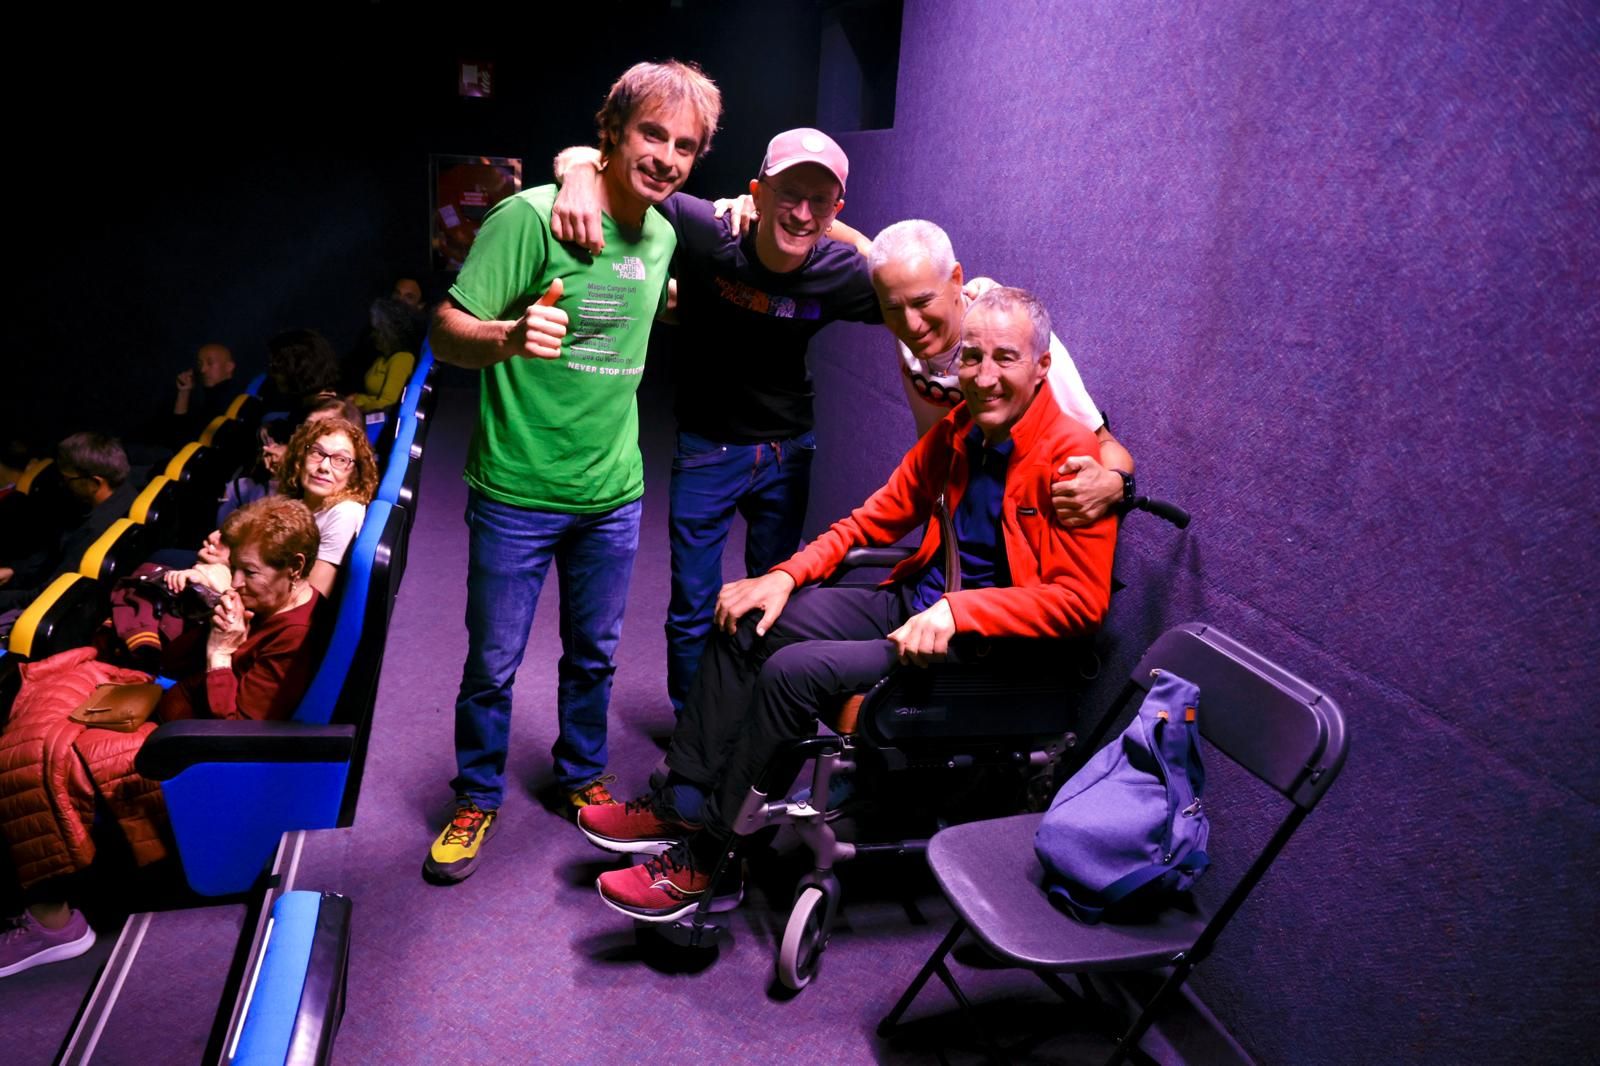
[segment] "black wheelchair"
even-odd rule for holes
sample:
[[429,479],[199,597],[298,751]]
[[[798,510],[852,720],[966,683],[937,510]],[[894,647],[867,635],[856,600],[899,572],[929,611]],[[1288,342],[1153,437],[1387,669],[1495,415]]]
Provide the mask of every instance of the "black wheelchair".
[[[730,869],[739,872],[741,843],[757,834],[787,826],[813,856],[813,868],[800,878],[779,945],[775,971],[782,986],[798,992],[814,978],[838,915],[842,891],[835,867],[865,856],[925,854],[928,838],[945,825],[1045,807],[1054,791],[1058,764],[1078,743],[1074,730],[1081,694],[1098,673],[1099,655],[1093,637],[1072,640],[962,638],[952,641],[949,658],[928,668],[900,667],[866,691],[819,715],[820,734],[791,741],[770,761],[733,818],[733,834],[713,870],[710,887],[692,914],[653,928],[669,942],[685,948],[710,948],[720,931],[717,915],[727,900],[715,891]],[[852,549],[830,582],[856,571],[887,569],[911,553],[909,548]],[[1130,505],[1185,529],[1191,516],[1173,504],[1138,496]],[[834,785],[843,777],[852,778],[852,795],[841,802]],[[974,788],[950,789],[951,774],[962,774]],[[847,824],[858,830],[851,841],[839,830]]]

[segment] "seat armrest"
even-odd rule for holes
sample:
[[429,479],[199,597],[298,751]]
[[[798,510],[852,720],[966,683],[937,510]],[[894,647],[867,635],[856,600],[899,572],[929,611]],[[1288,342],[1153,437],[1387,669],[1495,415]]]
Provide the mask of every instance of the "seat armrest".
[[885,547],[860,547],[849,549],[836,570],[842,571],[865,568],[890,569],[914,554],[914,548],[896,545]]
[[167,781],[192,766],[204,763],[267,763],[348,762],[354,751],[356,728],[353,724],[312,725],[295,722],[268,722],[225,720],[190,720],[163,724],[143,743],[136,758],[136,769],[144,778]]

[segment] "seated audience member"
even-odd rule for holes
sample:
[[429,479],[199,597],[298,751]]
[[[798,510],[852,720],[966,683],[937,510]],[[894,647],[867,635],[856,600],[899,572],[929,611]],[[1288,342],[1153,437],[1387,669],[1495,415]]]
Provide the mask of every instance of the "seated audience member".
[[322,397],[336,394],[340,378],[339,360],[331,344],[316,330],[298,329],[279,333],[268,339],[267,386],[263,395],[264,410],[271,412],[287,412],[299,419],[313,402]]
[[17,438],[8,438],[0,448],[0,499],[15,491],[17,483],[21,480],[31,460],[32,455],[26,443]]
[[364,415],[362,411],[347,399],[339,396],[329,394],[316,399],[310,403],[304,413],[303,422],[309,422],[336,417],[341,418],[355,425],[364,425]]
[[17,614],[60,574],[75,570],[84,551],[119,518],[124,517],[136,497],[139,487],[129,476],[129,464],[119,439],[98,433],[81,431],[64,439],[58,447],[56,459],[66,490],[77,509],[76,520],[66,527],[52,543],[24,558],[0,561],[0,632],[8,632]]
[[309,574],[309,580],[324,596],[329,594],[349,548],[364,520],[366,506],[373,499],[379,480],[376,458],[360,427],[340,417],[331,417],[303,424],[290,439],[281,463],[280,490],[285,497],[302,500],[311,509],[321,536],[317,559]]
[[277,481],[279,465],[294,428],[287,418],[277,417],[265,420],[258,429],[258,441],[260,446],[256,463],[246,472],[239,473],[226,483],[219,507],[217,519],[219,526],[230,513],[246,503],[278,493]]
[[[198,348],[193,369],[185,369],[176,376],[176,394],[172,411],[176,438],[187,440],[197,435],[215,418],[226,413],[228,406],[243,389],[244,384],[235,380],[235,363],[230,350],[222,344],[208,343]],[[197,376],[200,396],[194,396]]]
[[[579,810],[578,826],[599,847],[621,852],[666,851],[642,865],[604,873],[597,882],[603,900],[617,910],[652,922],[673,920],[697,906],[744,795],[784,740],[812,733],[819,708],[831,697],[866,690],[898,662],[922,666],[943,658],[953,635],[1068,637],[1098,628],[1108,605],[1117,521],[1112,516],[1069,529],[1050,519],[1050,473],[1065,457],[1093,450],[1093,433],[1060,412],[1047,380],[1050,363],[1048,314],[1030,293],[998,287],[978,298],[965,316],[957,370],[965,402],[918,441],[885,485],[846,518],[767,574],[726,584],[717,599],[714,634],[669,747],[667,784],[651,796],[620,806],[591,806]],[[925,526],[921,547],[879,588],[809,587],[832,572],[851,546],[892,544],[919,526]],[[949,506],[954,545],[944,546],[935,509],[942,499]],[[948,559],[959,559],[955,582],[944,571]]]
[[196,718],[283,720],[293,712],[315,672],[331,614],[307,577],[317,558],[319,535],[308,509],[299,502],[276,498],[252,503],[231,514],[220,532],[233,560],[231,588],[216,606],[197,670],[161,694],[149,720],[130,733],[91,727],[68,718],[102,685],[146,682],[148,675],[94,659],[92,648],[75,649],[23,667],[23,684],[0,740],[0,828],[29,906],[0,936],[0,977],[80,955],[92,946],[96,937],[79,911],[69,907],[67,878],[90,865],[95,849],[89,830],[98,803],[108,807],[142,866],[167,855],[165,813],[158,783],[140,778],[133,768],[137,751],[160,721]]
[[415,309],[422,309],[425,304],[421,285],[416,279],[408,277],[401,277],[396,279],[389,299],[406,304]]
[[363,412],[379,411],[396,405],[416,364],[415,350],[421,335],[421,320],[415,307],[397,300],[380,299],[374,301],[370,310],[372,343],[378,355],[365,372],[362,391],[350,396],[348,400]]

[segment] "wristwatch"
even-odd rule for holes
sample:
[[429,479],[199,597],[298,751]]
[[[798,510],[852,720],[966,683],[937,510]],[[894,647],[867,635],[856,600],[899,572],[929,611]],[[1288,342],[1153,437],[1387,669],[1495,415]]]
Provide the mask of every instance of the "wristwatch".
[[1136,484],[1134,474],[1114,469],[1111,471],[1118,475],[1123,483],[1124,495],[1115,508],[1119,514],[1125,514],[1132,508],[1132,504],[1136,496]]

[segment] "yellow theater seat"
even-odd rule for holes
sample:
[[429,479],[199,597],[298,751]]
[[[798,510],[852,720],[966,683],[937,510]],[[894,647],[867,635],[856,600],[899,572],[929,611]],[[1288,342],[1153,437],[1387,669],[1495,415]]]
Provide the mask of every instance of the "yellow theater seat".
[[137,564],[133,557],[138,554],[143,532],[142,526],[129,518],[121,518],[112,524],[85,552],[78,565],[78,573],[89,578],[106,581],[114,580]]
[[164,476],[168,479],[175,482],[185,480],[185,468],[197,454],[204,450],[205,446],[199,440],[185,445],[170,461],[164,472]]
[[129,517],[134,523],[149,524],[153,508],[162,492],[172,482],[165,476],[158,476],[152,480],[138,496],[130,508]]
[[212,446],[218,433],[230,420],[229,415],[219,415],[208,424],[198,438],[198,443],[208,447]]
[[43,625],[48,615],[55,609],[84,592],[79,583],[89,586],[94,584],[91,580],[78,573],[68,573],[57,576],[22,613],[13,626],[9,637],[8,648],[11,653],[27,658],[34,658],[36,638],[42,635],[41,630],[49,628]]
[[50,458],[43,458],[30,461],[16,484],[16,490],[21,493],[27,494],[33,486],[40,473],[52,464],[54,460]]

